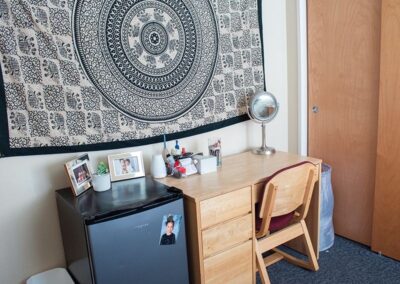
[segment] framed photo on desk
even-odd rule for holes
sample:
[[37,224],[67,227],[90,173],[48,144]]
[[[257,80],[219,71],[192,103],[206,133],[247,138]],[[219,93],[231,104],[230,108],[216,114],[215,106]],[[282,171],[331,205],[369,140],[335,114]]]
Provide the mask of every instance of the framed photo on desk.
[[77,196],[81,194],[87,190],[92,186],[92,179],[89,162],[89,157],[87,153],[75,159],[70,161],[65,164],[65,169],[70,181],[72,191],[75,196]]
[[117,181],[129,179],[134,178],[143,177],[145,174],[143,159],[142,152],[138,151],[139,152],[130,152],[113,155],[108,155],[108,162],[110,169],[111,181]]

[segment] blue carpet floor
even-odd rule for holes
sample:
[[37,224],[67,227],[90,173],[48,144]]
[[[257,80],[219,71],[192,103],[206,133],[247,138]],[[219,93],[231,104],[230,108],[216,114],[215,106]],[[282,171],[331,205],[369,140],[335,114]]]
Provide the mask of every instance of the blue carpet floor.
[[[316,272],[309,271],[290,264],[283,260],[269,267],[268,272],[272,284],[285,283],[362,283],[375,283],[379,284],[390,283],[396,283],[400,284],[400,262],[377,254],[371,251],[368,247],[337,236],[335,236],[335,243],[328,251],[320,252],[319,265],[320,269]],[[261,283],[259,276],[257,274],[257,283]]]

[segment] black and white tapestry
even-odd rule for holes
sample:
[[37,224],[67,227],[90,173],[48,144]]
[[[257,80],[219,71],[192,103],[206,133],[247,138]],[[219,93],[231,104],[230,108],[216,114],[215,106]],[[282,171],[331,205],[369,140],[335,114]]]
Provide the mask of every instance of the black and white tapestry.
[[246,120],[246,99],[257,90],[264,88],[264,80],[259,0],[0,0],[0,154],[5,156],[95,150],[139,145],[161,141],[160,136],[164,134],[170,139],[196,134]]

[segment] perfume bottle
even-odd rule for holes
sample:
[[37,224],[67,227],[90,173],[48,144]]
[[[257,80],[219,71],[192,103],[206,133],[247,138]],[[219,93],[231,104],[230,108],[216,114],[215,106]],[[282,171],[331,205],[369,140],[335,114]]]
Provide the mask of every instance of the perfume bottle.
[[175,155],[181,155],[181,150],[179,145],[178,140],[176,140],[175,151]]

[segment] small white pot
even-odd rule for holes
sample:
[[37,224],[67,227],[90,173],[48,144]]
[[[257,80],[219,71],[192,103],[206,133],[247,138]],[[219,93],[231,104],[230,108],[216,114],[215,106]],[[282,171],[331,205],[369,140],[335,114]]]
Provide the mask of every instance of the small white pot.
[[161,154],[157,154],[159,155],[153,155],[152,158],[151,169],[151,173],[154,178],[162,178],[166,177],[167,173],[166,172],[166,168],[165,163],[163,159]]
[[110,189],[111,187],[110,174],[108,173],[103,175],[93,174],[92,183],[93,185],[93,189],[98,192],[102,192]]

